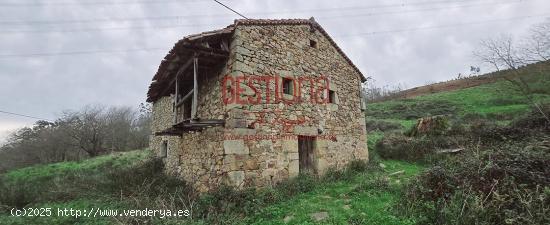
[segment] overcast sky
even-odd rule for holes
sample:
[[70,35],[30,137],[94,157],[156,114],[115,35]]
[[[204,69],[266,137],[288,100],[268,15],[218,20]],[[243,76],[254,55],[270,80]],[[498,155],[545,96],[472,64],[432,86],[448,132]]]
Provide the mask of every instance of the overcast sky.
[[[50,119],[56,119],[62,110],[80,108],[87,104],[127,105],[134,106],[145,101],[147,88],[161,60],[176,41],[185,35],[225,27],[239,17],[211,0],[0,0],[0,110],[30,115]],[[430,82],[447,80],[456,77],[458,73],[469,74],[470,65],[481,65],[482,72],[487,72],[491,68],[478,64],[472,54],[481,39],[507,33],[520,38],[534,23],[540,23],[550,16],[550,0],[356,0],[345,1],[315,0],[300,1],[285,0],[219,0],[250,18],[308,18],[312,16],[319,22],[364,74],[375,79],[377,85],[404,85],[409,88]],[[8,131],[31,124],[36,120],[0,113],[0,143]]]

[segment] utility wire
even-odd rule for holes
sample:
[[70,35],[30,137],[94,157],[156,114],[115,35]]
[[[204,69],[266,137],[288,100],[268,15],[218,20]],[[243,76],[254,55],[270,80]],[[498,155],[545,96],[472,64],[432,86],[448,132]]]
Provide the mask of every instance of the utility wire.
[[250,19],[240,13],[234,10],[226,5],[222,3],[217,0],[212,0],[219,4],[233,12],[242,17],[246,19]]
[[12,54],[0,55],[0,60],[1,58],[22,57],[36,57],[49,56],[70,55],[83,55],[92,54],[113,53],[124,53],[128,52],[145,51],[153,51],[166,50],[166,48],[138,48],[134,49],[130,49],[110,50],[101,50],[79,51],[62,52],[52,53],[41,53],[19,54]]
[[[416,27],[410,28],[370,32],[350,34],[338,35],[330,35],[334,37],[367,36],[394,33],[408,32],[415,31],[431,29],[443,29],[445,28],[480,24],[514,20],[536,18],[534,17],[550,16],[550,13],[544,14],[533,15],[518,17],[506,18],[487,20],[475,21],[463,23],[451,24],[438,25],[434,26]],[[71,55],[79,55],[107,53],[120,53],[127,52],[144,51],[148,51],[165,50],[166,48],[157,47],[159,48],[142,48],[132,49],[110,50],[98,50],[84,51],[62,52],[41,53],[19,54],[14,54],[0,55],[0,59],[16,58],[21,57],[39,57],[48,56]]]
[[72,29],[54,30],[17,30],[1,31],[0,33],[4,34],[15,33],[61,33],[84,32],[96,31],[117,30],[134,30],[141,29],[139,30],[154,29],[168,29],[184,27],[190,27],[213,26],[223,26],[228,24],[186,24],[182,25],[169,25],[147,26],[133,26],[111,27],[103,27],[81,28]]
[[83,5],[90,6],[113,5],[117,5],[140,4],[157,4],[176,3],[180,4],[181,3],[188,3],[207,2],[207,0],[142,0],[138,1],[96,1],[98,2],[90,1],[63,2],[37,2],[29,3],[31,2],[15,3],[0,3],[0,7],[31,7],[52,6],[74,6]]
[[[83,23],[105,22],[120,21],[130,21],[153,20],[174,20],[201,17],[227,17],[232,15],[230,14],[198,14],[196,15],[174,16],[139,17],[129,18],[102,18],[78,20],[44,20],[10,21],[0,21],[0,24],[11,25],[45,24],[60,24]],[[380,6],[352,7],[320,8],[305,10],[293,10],[279,11],[261,12],[247,13],[251,15],[267,15],[291,13],[302,13],[334,11],[359,10],[370,9],[395,6],[396,5],[378,5]],[[377,15],[393,14],[413,12],[426,11],[445,9],[450,9],[466,7],[489,5],[491,5],[521,3],[528,1],[538,1],[536,0],[515,0],[509,1],[489,2],[465,5],[456,5],[452,6],[422,9],[399,11],[373,12],[365,15]],[[471,2],[469,1],[457,1],[452,3],[467,2]],[[350,16],[349,14],[344,16]],[[364,15],[366,14],[359,14]]]
[[[225,24],[186,24],[184,25],[168,25],[146,26],[133,26],[111,27],[95,27],[87,28],[65,29],[54,30],[48,29],[42,29],[36,30],[32,29],[22,30],[8,30],[0,31],[0,33],[6,34],[15,33],[52,33],[81,32],[95,31],[112,30],[121,30],[144,29],[159,29],[179,27],[188,27],[211,26],[222,26]],[[329,19],[344,18],[366,16],[372,16],[394,14],[399,14],[403,13],[416,12],[437,10],[477,6],[487,4],[478,4],[476,5],[465,5],[450,7],[421,9],[417,10],[399,11],[392,11],[375,13],[357,14],[338,15],[334,16],[317,17],[317,19]],[[158,19],[174,19],[183,18],[185,17],[174,16],[170,17],[152,17]],[[127,18],[130,20],[145,19],[143,18]],[[523,2],[516,0],[508,3],[518,3]],[[94,21],[92,20],[80,20],[83,21]],[[1,20],[0,24],[2,24]]]
[[[30,7],[53,6],[73,6],[86,5],[91,6],[114,5],[141,4],[149,4],[184,3],[189,3],[206,2],[209,0],[142,0],[138,1],[96,1],[98,2],[90,1],[64,2],[54,2],[50,1],[46,2],[37,2],[29,3],[31,2],[7,3],[0,3],[0,7]],[[427,1],[407,3],[399,3],[389,4],[373,5],[370,7],[375,8],[398,7],[403,7],[411,5],[441,4],[467,2],[494,1],[498,0],[457,0],[455,1],[437,0],[434,1]]]
[[542,14],[526,16],[507,18],[496,19],[479,21],[466,22],[464,23],[448,24],[432,26],[418,27],[402,29],[389,30],[381,31],[375,31],[371,32],[359,33],[343,35],[336,35],[333,37],[339,37],[360,36],[364,36],[384,34],[395,33],[408,32],[413,31],[433,29],[440,29],[454,27],[470,25],[474,25],[488,23],[506,21],[524,19],[528,19],[538,17],[550,16],[550,12],[546,14]]
[[23,117],[31,118],[40,120],[44,120],[49,122],[53,120],[38,117],[27,115],[16,113],[4,111],[0,110],[0,114],[1,113],[12,115]]

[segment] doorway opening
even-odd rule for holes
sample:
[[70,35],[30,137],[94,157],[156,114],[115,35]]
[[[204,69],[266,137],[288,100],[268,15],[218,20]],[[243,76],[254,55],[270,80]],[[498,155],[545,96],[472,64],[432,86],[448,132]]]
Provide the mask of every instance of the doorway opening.
[[298,136],[298,141],[299,163],[299,172],[302,173],[306,173],[313,174],[315,173],[314,164],[314,151],[315,137],[313,136]]

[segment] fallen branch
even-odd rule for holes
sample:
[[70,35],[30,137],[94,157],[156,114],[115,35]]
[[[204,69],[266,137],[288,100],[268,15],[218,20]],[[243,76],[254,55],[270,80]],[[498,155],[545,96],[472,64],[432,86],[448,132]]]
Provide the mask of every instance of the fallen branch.
[[437,154],[451,153],[455,153],[460,152],[464,150],[464,148],[457,148],[455,149],[445,149],[436,151]]

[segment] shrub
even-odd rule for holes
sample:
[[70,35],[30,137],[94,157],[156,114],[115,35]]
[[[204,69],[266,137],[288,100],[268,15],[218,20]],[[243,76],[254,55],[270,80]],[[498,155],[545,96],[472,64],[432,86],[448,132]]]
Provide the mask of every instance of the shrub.
[[525,104],[525,101],[521,99],[515,98],[507,98],[497,97],[499,98],[495,98],[488,100],[488,105],[501,106],[514,105],[521,104]]
[[[512,122],[512,126],[515,128],[531,129],[540,130],[550,130],[550,125],[548,122],[540,112],[539,110],[533,107],[530,112],[518,118]],[[541,110],[548,115],[550,115],[550,104],[546,104],[541,106]]]
[[403,205],[396,208],[401,211],[410,216],[417,217],[420,224],[548,224],[550,220],[546,215],[550,208],[550,171],[546,166],[550,161],[550,156],[548,152],[532,151],[524,151],[515,145],[507,148],[490,149],[448,160],[422,174],[419,178],[408,185],[403,197],[405,201]]
[[463,115],[462,118],[465,121],[469,121],[469,122],[473,121],[482,120],[486,119],[486,116],[483,114],[478,113],[474,112],[470,112]]
[[8,184],[0,178],[0,210],[3,208],[22,208],[33,202],[37,197],[35,191],[30,192],[28,191],[35,188],[31,185],[23,183],[16,185]]
[[367,132],[380,131],[384,132],[385,131],[394,130],[398,130],[403,129],[403,126],[400,124],[395,122],[391,122],[380,120],[369,120],[369,118],[366,122],[366,126]]
[[377,176],[372,179],[368,179],[362,182],[351,191],[351,193],[360,193],[369,191],[370,192],[375,192],[377,193],[389,190],[390,188],[389,178],[384,176]]
[[448,118],[445,116],[434,116],[428,117],[421,118],[417,121],[416,125],[413,126],[404,134],[411,137],[416,136],[427,135],[431,136],[438,135],[443,135],[447,133],[450,127]]
[[286,196],[292,196],[297,194],[300,193],[311,191],[316,185],[316,180],[313,176],[306,174],[299,174],[297,177],[287,180],[284,181],[279,184],[278,184],[276,188],[280,191]]
[[376,144],[376,148],[381,157],[387,159],[393,159],[408,160],[413,161],[418,160],[424,157],[424,155],[432,152],[428,146],[423,146],[423,143],[419,142],[412,138],[404,136],[396,135],[391,135],[384,138]]
[[174,195],[182,195],[177,198],[186,199],[191,189],[184,181],[167,175],[163,171],[164,169],[161,161],[157,159],[150,159],[132,166],[123,168],[111,166],[106,166],[99,169],[90,171],[86,170],[79,171],[36,179],[30,181],[24,180],[11,180],[8,182],[4,179],[0,179],[0,205],[20,208],[34,203],[51,201],[58,202],[70,201],[79,198],[86,198],[131,197],[132,204],[155,206],[155,202],[159,203],[166,199],[159,198],[158,196],[168,198]]
[[403,119],[408,120],[421,118],[422,117],[438,115],[453,115],[461,109],[458,106],[449,101],[443,100],[434,100],[412,99],[405,99],[403,100],[399,100],[394,104],[389,107],[389,109],[383,109],[379,108],[367,107],[366,114],[375,118],[382,119]]
[[[187,191],[191,191],[190,186],[186,184],[184,180],[168,175],[164,173],[164,164],[160,158],[152,158],[145,161],[138,165],[127,168],[109,168],[106,172],[106,182],[100,188],[105,190],[102,192],[122,194],[125,195],[143,194],[151,196],[151,197],[156,196],[166,191],[175,191],[176,189],[184,187]],[[148,190],[143,190],[145,188]]]

